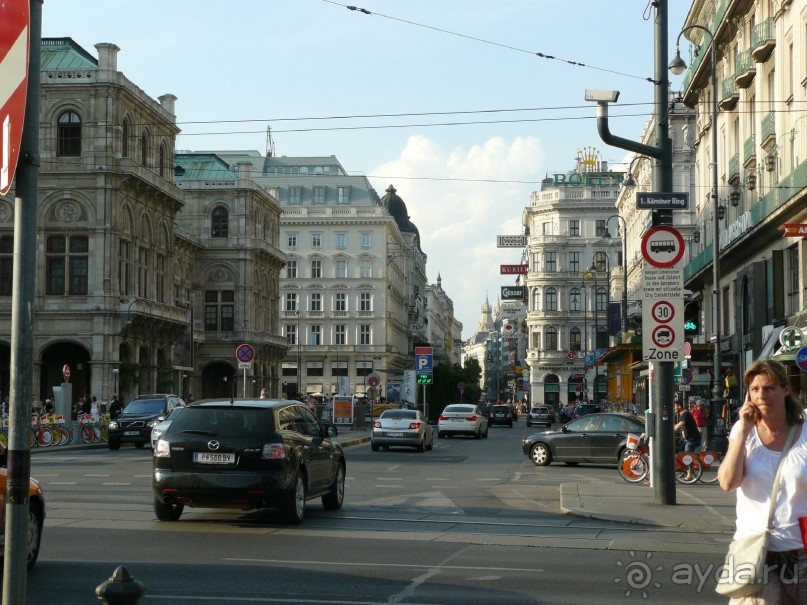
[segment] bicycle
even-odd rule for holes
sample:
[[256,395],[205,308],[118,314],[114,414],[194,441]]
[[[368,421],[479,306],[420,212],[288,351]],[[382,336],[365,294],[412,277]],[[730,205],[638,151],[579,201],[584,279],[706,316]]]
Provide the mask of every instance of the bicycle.
[[101,430],[97,423],[96,418],[91,414],[82,414],[79,419],[80,427],[80,437],[82,442],[88,444],[95,443],[101,441]]
[[698,462],[702,468],[702,474],[699,480],[703,483],[708,484],[715,484],[718,480],[717,471],[718,473],[719,466],[723,459],[723,455],[717,452],[709,451],[704,451],[698,454]]
[[[644,438],[638,435],[628,434],[626,449],[623,453],[618,465],[619,474],[624,480],[630,483],[639,483],[649,478],[651,469],[649,454],[649,448]],[[698,481],[702,476],[704,467],[699,457],[691,452],[681,452],[675,456],[675,477],[678,482],[684,484],[692,484]]]

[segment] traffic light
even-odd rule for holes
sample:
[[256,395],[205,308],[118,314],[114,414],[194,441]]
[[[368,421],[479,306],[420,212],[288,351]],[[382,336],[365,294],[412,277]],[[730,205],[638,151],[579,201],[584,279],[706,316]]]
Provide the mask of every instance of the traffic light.
[[428,373],[421,373],[417,375],[417,384],[432,384],[432,374]]
[[700,324],[700,305],[696,302],[689,302],[685,304],[684,317],[684,334],[690,336],[700,334],[701,325]]

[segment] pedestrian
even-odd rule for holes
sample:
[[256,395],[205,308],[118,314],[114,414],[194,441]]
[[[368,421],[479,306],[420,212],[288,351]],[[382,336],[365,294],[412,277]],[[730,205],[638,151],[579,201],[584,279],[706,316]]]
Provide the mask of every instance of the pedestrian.
[[691,412],[701,437],[701,444],[699,450],[702,452],[706,450],[708,433],[708,422],[709,414],[705,404],[704,400],[698,397],[699,398],[695,398],[695,405]]
[[110,419],[114,420],[119,416],[122,410],[121,403],[117,395],[113,395],[112,400],[110,404],[109,411]]
[[260,394],[260,399],[268,399],[269,397],[269,392],[267,388],[262,388]]
[[81,399],[81,412],[84,414],[91,414],[92,410],[92,402],[90,396],[86,396]]
[[[807,432],[805,428],[805,406],[791,394],[787,371],[781,363],[767,359],[751,364],[742,380],[748,389],[737,419],[730,433],[728,450],[718,470],[718,481],[725,491],[736,490],[736,530],[733,538],[739,539],[766,531],[772,496],[776,501],[768,543],[765,572],[757,592],[752,597],[731,599],[730,603],[763,605],[787,603],[800,604],[807,603],[807,558],[798,520],[807,516]],[[793,441],[785,455],[781,468],[781,483],[775,495],[772,488],[787,440]]]
[[52,414],[54,411],[54,406],[52,401],[50,398],[46,398],[44,405],[44,410],[46,414]]
[[674,431],[680,431],[683,439],[680,451],[685,452],[695,452],[701,443],[701,435],[692,414],[686,408],[681,400],[675,402],[676,414],[676,423],[674,427]]

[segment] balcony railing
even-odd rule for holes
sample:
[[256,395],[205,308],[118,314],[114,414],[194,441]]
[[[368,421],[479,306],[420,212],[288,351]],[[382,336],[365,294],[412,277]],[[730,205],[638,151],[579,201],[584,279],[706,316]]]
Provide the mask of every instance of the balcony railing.
[[737,153],[732,156],[729,160],[728,176],[728,180],[730,183],[735,182],[739,180],[740,173],[739,166],[739,154]]
[[756,138],[754,134],[753,134],[745,140],[743,147],[743,163],[746,167],[753,161],[755,164],[756,156]]
[[723,79],[721,85],[721,89],[720,108],[726,110],[731,110],[737,105],[739,98],[739,93],[736,82],[736,77],[733,75]]
[[737,86],[741,88],[747,88],[754,79],[756,72],[756,65],[752,56],[750,48],[738,53],[735,64],[735,76]]
[[752,54],[755,61],[759,63],[765,62],[771,55],[776,45],[775,36],[775,25],[772,18],[768,18],[754,26],[752,34]]
[[775,138],[775,116],[774,112],[770,112],[763,117],[761,125],[761,144],[764,148],[770,141],[770,139]]

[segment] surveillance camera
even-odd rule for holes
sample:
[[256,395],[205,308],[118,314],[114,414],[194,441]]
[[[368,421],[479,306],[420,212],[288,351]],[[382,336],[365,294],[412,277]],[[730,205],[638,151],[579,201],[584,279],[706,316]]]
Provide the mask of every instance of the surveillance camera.
[[587,89],[585,92],[585,101],[602,102],[609,102],[616,103],[620,94],[620,91],[604,90],[597,90]]

